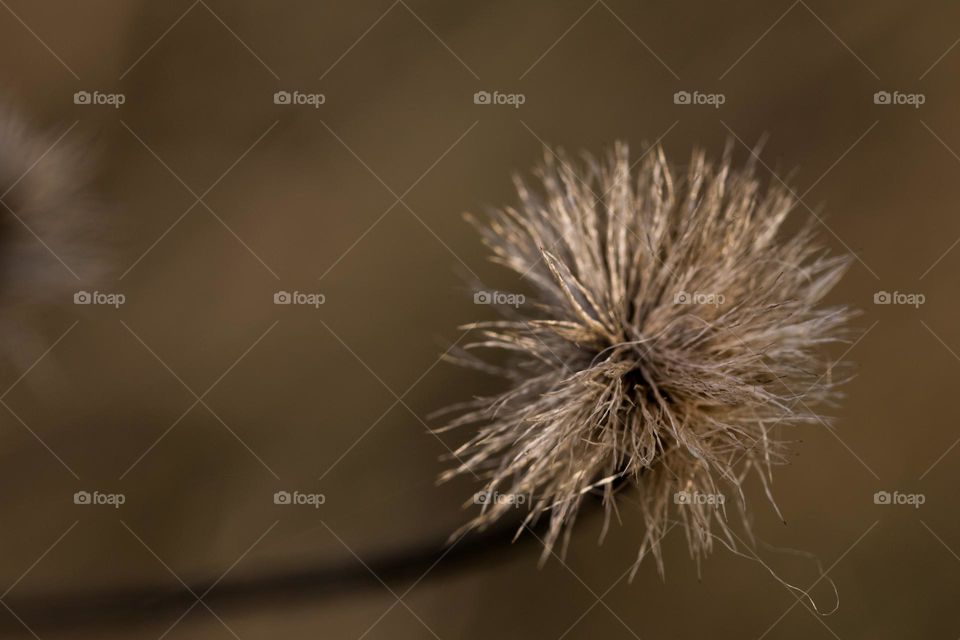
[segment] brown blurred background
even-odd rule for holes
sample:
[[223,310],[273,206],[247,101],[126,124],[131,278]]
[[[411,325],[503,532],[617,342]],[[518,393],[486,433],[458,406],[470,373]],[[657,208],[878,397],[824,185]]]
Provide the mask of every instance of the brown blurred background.
[[[124,293],[123,307],[47,305],[4,312],[14,323],[31,328],[33,342],[9,339],[0,387],[10,389],[0,414],[0,578],[2,635],[11,638],[404,638],[956,638],[960,633],[960,529],[955,494],[960,467],[955,386],[960,372],[957,284],[960,182],[960,130],[957,125],[960,7],[954,3],[704,2],[483,2],[464,5],[414,0],[357,3],[100,0],[87,2],[4,0],[0,12],[3,92],[36,126],[84,150],[105,215],[97,224],[111,267],[102,275],[63,273],[68,288]],[[787,524],[780,522],[756,485],[750,491],[760,561],[719,550],[698,568],[688,557],[680,530],[665,540],[666,578],[646,561],[631,584],[624,575],[637,554],[640,521],[625,496],[622,521],[598,548],[599,518],[583,517],[566,558],[537,569],[537,541],[452,572],[432,572],[407,593],[411,581],[381,585],[320,597],[166,611],[124,627],[63,625],[43,605],[43,595],[218,578],[228,581],[330,561],[346,563],[451,531],[469,517],[460,507],[475,488],[468,482],[435,487],[441,456],[466,434],[429,435],[428,413],[496,387],[496,382],[436,360],[461,335],[456,326],[494,313],[474,305],[468,284],[474,277],[506,291],[524,286],[485,260],[485,251],[460,213],[515,201],[510,176],[539,160],[543,143],[597,152],[621,138],[638,153],[656,140],[681,164],[696,144],[716,155],[733,139],[739,160],[766,134],[764,178],[786,177],[803,201],[795,216],[820,215],[824,243],[860,257],[831,299],[861,307],[860,339],[845,355],[858,365],[833,433],[819,426],[797,430],[794,462],[776,471],[774,490]],[[833,609],[834,593],[811,560],[763,545],[806,551],[820,560],[840,593],[837,613],[819,617],[770,574],[811,591],[821,609]],[[283,490],[325,494],[322,508],[273,504],[273,494]],[[273,305],[277,290],[324,293],[321,307]],[[121,508],[72,503],[80,490],[124,494]],[[877,291],[925,294],[923,306],[874,305]],[[724,94],[722,107],[674,104],[676,91]],[[921,507],[874,504],[876,491],[924,494]],[[74,104],[77,91],[124,94],[123,106]],[[524,94],[523,106],[474,104],[477,91]],[[922,106],[874,104],[877,91],[924,94]],[[322,106],[273,103],[276,91],[324,94]],[[47,239],[53,253],[70,237]]]

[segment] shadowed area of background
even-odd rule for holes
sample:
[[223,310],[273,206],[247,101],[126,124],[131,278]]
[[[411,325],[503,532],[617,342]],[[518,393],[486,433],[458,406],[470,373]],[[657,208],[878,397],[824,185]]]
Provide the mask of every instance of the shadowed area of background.
[[[106,273],[62,270],[70,289],[125,294],[121,308],[44,303],[5,311],[0,418],[0,626],[9,638],[263,638],[274,637],[399,638],[883,638],[959,636],[960,530],[955,494],[960,466],[955,388],[960,370],[957,288],[960,178],[960,131],[957,126],[960,8],[944,3],[737,3],[495,2],[462,5],[411,0],[358,3],[103,0],[89,3],[6,1],[0,11],[3,93],[35,126],[84,151],[104,213],[96,228],[111,253]],[[496,381],[437,361],[465,322],[495,317],[493,308],[473,305],[472,279],[504,291],[527,291],[524,284],[492,264],[462,213],[515,202],[510,177],[539,161],[544,143],[597,152],[621,138],[639,155],[655,140],[680,164],[698,144],[717,157],[730,140],[741,162],[764,135],[762,177],[787,180],[802,200],[795,217],[820,216],[823,243],[859,256],[830,300],[860,307],[860,339],[846,354],[858,370],[831,431],[819,425],[796,430],[792,464],[775,470],[774,490],[786,527],[754,484],[748,494],[758,538],[768,545],[813,553],[841,593],[837,613],[821,618],[770,575],[772,570],[831,610],[834,593],[809,559],[757,545],[758,559],[717,551],[697,569],[678,530],[664,541],[666,578],[645,561],[631,584],[625,575],[636,556],[641,520],[624,492],[621,519],[598,548],[601,519],[584,515],[566,557],[539,568],[537,540],[419,580],[369,580],[369,589],[220,605],[213,585],[207,607],[188,596],[180,607],[122,627],[62,627],[31,598],[47,593],[78,593],[251,577],[319,565],[361,564],[389,549],[447,535],[467,520],[471,482],[435,486],[442,460],[467,434],[429,435],[428,413],[499,387]],[[124,494],[121,508],[73,504],[76,491]],[[320,508],[273,504],[275,491],[324,494]],[[272,304],[278,290],[324,294],[321,307]],[[923,306],[874,305],[877,291],[925,294]],[[922,507],[874,504],[877,491],[924,494]],[[724,94],[721,107],[675,104],[677,91]],[[74,104],[77,91],[124,94],[123,106]],[[477,91],[524,94],[520,107],[474,103]],[[323,105],[275,104],[276,91],[324,94]],[[924,94],[922,106],[874,103],[877,91]],[[67,233],[44,237],[52,266],[73,238]],[[5,209],[4,233],[27,233]]]

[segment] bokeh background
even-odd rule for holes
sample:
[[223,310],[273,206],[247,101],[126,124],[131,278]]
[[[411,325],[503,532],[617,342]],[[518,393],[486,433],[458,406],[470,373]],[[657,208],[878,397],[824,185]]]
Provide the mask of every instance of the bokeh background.
[[[0,84],[6,100],[59,147],[79,149],[100,207],[92,226],[107,268],[76,264],[62,270],[66,289],[124,293],[120,309],[49,302],[7,309],[0,416],[0,627],[4,638],[611,638],[956,638],[960,633],[960,520],[956,516],[960,455],[956,386],[960,375],[959,270],[960,132],[957,125],[960,6],[947,2],[590,2],[306,2],[100,0],[87,2],[3,0],[0,5]],[[752,485],[756,556],[738,557],[721,548],[697,568],[678,529],[664,540],[665,578],[647,560],[629,582],[642,526],[625,493],[621,521],[599,547],[600,518],[583,517],[564,562],[553,557],[539,570],[537,540],[483,555],[478,563],[384,586],[371,574],[366,587],[313,597],[187,606],[129,622],[63,623],[46,596],[225,578],[226,582],[331,562],[350,563],[452,531],[469,517],[470,482],[436,486],[441,459],[466,434],[429,435],[432,410],[498,388],[494,381],[437,360],[461,335],[458,324],[495,315],[492,308],[474,305],[470,282],[522,293],[524,285],[492,264],[461,213],[514,202],[511,174],[528,171],[549,145],[600,152],[619,138],[640,154],[656,141],[681,165],[698,144],[716,156],[731,142],[740,161],[763,139],[761,175],[769,181],[786,180],[800,197],[797,219],[818,215],[823,243],[858,257],[831,299],[859,307],[858,340],[833,354],[857,364],[832,430],[818,425],[796,430],[793,462],[776,471],[774,491],[786,525]],[[323,293],[322,307],[273,305],[277,290]],[[324,494],[320,509],[273,504],[280,490]],[[74,492],[123,493],[122,507],[74,505]],[[69,228],[46,239],[51,266],[81,234]],[[923,494],[922,507],[874,504],[877,491]],[[123,106],[74,104],[77,91],[123,94]],[[921,306],[873,304],[878,291],[924,294]],[[276,91],[324,94],[320,106],[274,104]],[[724,95],[720,107],[675,104],[677,91]],[[522,106],[474,104],[478,90],[525,96]],[[923,105],[875,104],[877,91],[923,95]],[[836,613],[820,616],[773,576],[808,590],[819,607]],[[5,234],[28,233],[3,210]]]

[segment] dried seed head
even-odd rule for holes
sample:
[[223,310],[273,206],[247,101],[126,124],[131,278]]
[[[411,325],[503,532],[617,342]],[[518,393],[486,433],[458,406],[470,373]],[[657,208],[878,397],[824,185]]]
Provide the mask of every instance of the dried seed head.
[[50,302],[55,303],[69,301],[69,293],[79,285],[78,278],[87,278],[97,271],[97,251],[93,238],[95,223],[93,216],[95,209],[87,193],[88,176],[78,150],[67,141],[32,131],[10,108],[0,107],[0,213],[0,299],[5,306],[20,303]]
[[[443,429],[473,426],[475,435],[455,453],[459,465],[442,477],[470,474],[483,478],[487,495],[525,495],[530,506],[525,525],[541,516],[550,517],[544,558],[563,534],[564,547],[585,493],[601,494],[608,519],[616,510],[614,492],[625,484],[633,484],[645,524],[638,560],[650,551],[663,571],[659,542],[673,522],[681,523],[695,559],[711,550],[717,526],[724,541],[735,547],[725,508],[735,501],[747,522],[741,485],[753,469],[767,488],[771,465],[783,460],[786,444],[776,436],[782,427],[823,420],[814,410],[835,398],[838,383],[821,347],[843,338],[850,310],[820,304],[848,266],[847,257],[830,257],[813,242],[812,222],[788,238],[777,232],[795,203],[790,191],[778,183],[762,189],[751,164],[739,171],[730,167],[729,152],[719,164],[710,164],[699,151],[683,173],[668,165],[659,148],[643,156],[634,175],[626,145],[618,144],[604,160],[587,157],[577,170],[566,157],[548,150],[537,174],[541,188],[531,189],[518,179],[520,206],[496,211],[488,222],[476,223],[496,262],[521,275],[534,288],[533,300],[501,320],[468,326],[478,338],[453,360],[503,375],[511,385],[504,393],[457,406],[459,415]],[[489,500],[469,526],[481,528],[513,510],[512,500]],[[510,356],[507,368],[498,368],[472,354],[475,348],[499,349]]]
[[21,372],[34,363],[38,353],[49,347],[49,341],[36,330],[37,312],[46,313],[53,307],[72,303],[76,291],[103,273],[106,261],[99,230],[102,219],[88,192],[90,153],[68,141],[70,129],[58,136],[46,135],[31,128],[10,108],[0,104],[0,304],[5,312],[0,315],[0,374],[9,369]]

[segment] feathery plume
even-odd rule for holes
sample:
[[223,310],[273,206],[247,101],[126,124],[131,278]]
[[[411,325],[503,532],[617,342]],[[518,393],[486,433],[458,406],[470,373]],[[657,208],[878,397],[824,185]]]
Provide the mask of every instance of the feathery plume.
[[[713,547],[715,524],[726,544],[736,548],[725,509],[734,500],[749,532],[742,484],[755,470],[769,496],[771,466],[784,460],[786,447],[778,428],[825,420],[815,411],[838,397],[838,381],[821,347],[845,338],[849,309],[820,304],[848,266],[848,256],[832,257],[815,244],[812,222],[787,238],[779,230],[796,201],[782,184],[761,187],[752,162],[740,171],[731,166],[729,148],[720,164],[712,164],[698,150],[684,172],[668,164],[660,147],[641,158],[635,175],[626,144],[618,144],[603,160],[586,155],[578,173],[565,155],[548,150],[537,174],[541,189],[531,189],[518,177],[519,206],[496,211],[488,222],[474,221],[495,261],[527,279],[535,293],[532,302],[498,320],[468,325],[477,337],[454,361],[501,374],[510,383],[507,391],[453,407],[459,414],[441,430],[470,426],[474,435],[454,453],[459,464],[442,475],[443,480],[468,473],[483,478],[486,495],[524,495],[530,507],[523,524],[549,516],[544,560],[561,537],[564,550],[583,497],[590,492],[602,496],[607,526],[617,507],[614,493],[625,485],[634,485],[645,525],[637,562],[650,551],[663,572],[660,541],[673,521],[683,526],[692,555],[697,561]],[[482,528],[513,510],[513,500],[489,500],[468,527]],[[474,348],[497,349],[510,357],[504,368],[473,355]]]
[[5,312],[0,315],[0,335],[4,336],[0,350],[0,372],[8,368],[19,372],[30,366],[50,343],[33,328],[37,311],[70,303],[81,282],[98,276],[105,270],[105,253],[97,229],[102,218],[88,191],[90,158],[81,156],[81,148],[64,140],[70,129],[56,138],[30,128],[14,110],[0,103],[0,304]]
[[[80,157],[80,151],[66,142],[32,130],[10,108],[0,107],[0,201],[0,219],[0,297],[5,305],[20,303],[62,302],[70,289],[78,284],[77,277],[91,276],[96,262],[96,250],[92,242],[95,209],[87,192],[88,174]],[[70,270],[85,269],[78,274]]]

